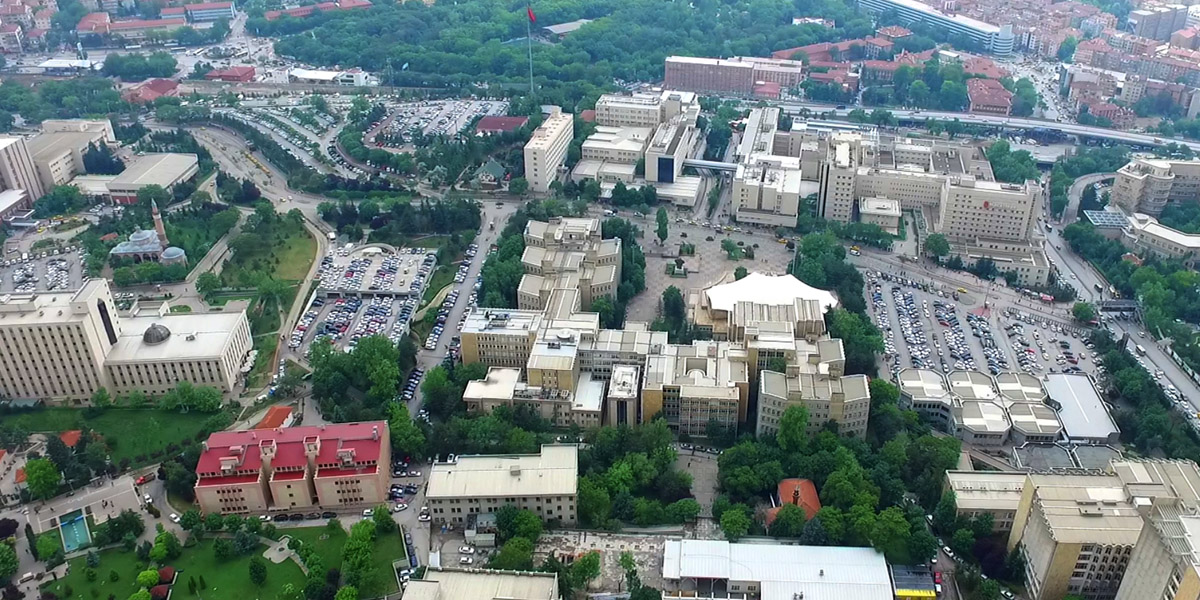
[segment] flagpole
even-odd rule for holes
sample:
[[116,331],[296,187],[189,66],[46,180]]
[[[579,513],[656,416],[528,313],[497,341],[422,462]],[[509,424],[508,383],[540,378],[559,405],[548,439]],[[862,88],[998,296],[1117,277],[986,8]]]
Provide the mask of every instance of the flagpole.
[[[533,64],[532,59],[532,40],[531,27],[532,19],[527,17],[527,37],[528,55],[529,69],[530,91],[531,99],[533,98],[534,94]],[[532,14],[531,8],[526,7],[530,14],[526,16],[531,16]]]

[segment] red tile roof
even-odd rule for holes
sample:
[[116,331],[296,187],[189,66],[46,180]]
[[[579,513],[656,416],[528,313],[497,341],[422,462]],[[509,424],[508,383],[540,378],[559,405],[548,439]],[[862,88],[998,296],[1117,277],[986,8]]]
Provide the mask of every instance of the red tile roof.
[[176,570],[170,566],[165,566],[159,569],[159,580],[161,584],[170,584],[175,580]]
[[889,61],[877,60],[868,60],[863,62],[864,69],[870,70],[891,71],[895,71],[902,65],[899,63]]
[[877,36],[884,36],[890,38],[898,38],[912,35],[912,31],[900,26],[893,25],[881,28],[877,30]]
[[20,25],[13,23],[8,23],[0,26],[0,34],[9,34],[16,33],[20,31]]
[[528,123],[528,117],[519,116],[515,117],[507,116],[484,116],[478,122],[476,126],[476,132],[484,133],[507,132],[513,131],[522,127]]
[[292,408],[285,406],[271,406],[264,417],[255,427],[255,429],[273,429],[282,427],[292,413]]
[[[812,519],[822,507],[814,483],[807,479],[792,478],[781,480],[776,488],[781,504],[791,504],[795,502],[804,510],[807,519]],[[768,509],[766,520],[768,527],[774,520],[781,507]]]
[[132,102],[149,103],[161,97],[175,95],[179,86],[178,82],[166,79],[152,79],[127,90],[123,95],[127,100]]
[[82,32],[104,32],[110,22],[110,16],[104,12],[94,12],[86,15],[80,19],[76,26],[76,30]]
[[181,16],[186,14],[186,9],[183,7],[168,7],[160,10],[159,17],[173,16]]
[[35,28],[26,33],[26,37],[32,39],[44,37],[48,31],[47,29]]
[[[239,431],[223,431],[212,434],[207,440],[196,469],[201,485],[219,485],[234,477],[250,476],[256,479],[262,463],[261,448],[275,444],[275,456],[272,462],[272,467],[305,467],[308,463],[305,453],[305,439],[320,440],[319,451],[314,460],[320,469],[340,469],[348,465],[372,465],[378,462],[382,452],[382,445],[387,433],[387,424],[384,420],[315,426]],[[230,466],[227,470],[222,468],[223,462]]]
[[972,78],[967,80],[967,89],[970,102],[972,106],[978,105],[985,106],[1006,106],[1011,108],[1012,93],[1003,87],[999,81],[981,78]]
[[68,430],[59,434],[59,439],[68,447],[72,448],[76,446],[82,437],[82,430]]
[[134,20],[114,22],[109,24],[109,31],[130,30],[147,29],[179,27],[187,25],[186,19],[160,19],[156,20]]
[[233,3],[229,2],[209,2],[205,3],[189,4],[182,7],[189,12],[202,10],[221,9],[231,9]]
[[24,466],[17,469],[14,479],[17,484],[26,482],[26,474]]
[[588,123],[595,122],[596,116],[596,111],[593,109],[585,109],[580,112],[580,117],[583,121]]

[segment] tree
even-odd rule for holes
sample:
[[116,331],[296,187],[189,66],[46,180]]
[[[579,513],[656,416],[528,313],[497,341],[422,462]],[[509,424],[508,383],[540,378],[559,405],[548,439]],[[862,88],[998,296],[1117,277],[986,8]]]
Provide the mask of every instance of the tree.
[[152,596],[147,589],[143,588],[144,589],[140,589],[129,596],[128,600],[152,600]]
[[0,540],[4,540],[11,537],[15,536],[20,526],[17,520],[9,518],[2,518],[0,521]]
[[1075,302],[1072,308],[1072,316],[1078,321],[1085,323],[1095,320],[1096,316],[1096,311],[1095,306],[1087,302]]
[[377,535],[382,535],[394,532],[396,531],[397,525],[393,519],[387,505],[382,504],[375,507],[372,514],[372,519],[375,523]]
[[746,535],[749,531],[751,524],[750,518],[743,510],[728,510],[721,516],[720,523],[721,528],[728,540],[735,542]]
[[202,525],[203,521],[199,512],[194,509],[189,509],[180,515],[180,527],[186,531],[193,532]]
[[964,527],[956,530],[953,535],[950,541],[950,546],[957,554],[965,559],[971,557],[976,539],[973,531],[968,528]]
[[665,207],[659,207],[656,214],[657,227],[656,228],[656,234],[660,241],[660,243],[665,243],[668,236],[668,215]]
[[25,466],[26,482],[31,494],[36,498],[45,500],[57,495],[62,479],[59,469],[49,459],[36,459],[27,461]]
[[823,521],[819,518],[813,518],[804,524],[799,537],[799,543],[803,545],[820,546],[831,544],[830,538]]
[[944,235],[939,233],[934,233],[926,237],[925,244],[925,252],[930,255],[940,258],[949,255],[951,250],[950,244]]
[[198,276],[195,284],[196,292],[205,297],[222,287],[220,279],[217,275],[211,272],[204,272]]
[[779,429],[776,439],[777,444],[785,452],[791,453],[800,451],[804,449],[808,440],[808,433],[809,415],[806,408],[798,404],[789,406],[780,418]]
[[805,520],[806,516],[804,510],[795,504],[789,503],[786,499],[782,499],[785,503],[780,507],[770,526],[770,532],[773,537],[780,538],[792,538],[799,537],[806,525]]
[[234,554],[235,554],[232,541],[227,538],[221,537],[214,540],[214,555],[218,562],[223,562],[233,558]]
[[0,543],[0,581],[7,581],[19,570],[19,560],[16,552],[10,544],[4,543]]
[[523,537],[516,537],[504,543],[497,554],[490,562],[488,566],[493,569],[523,571],[532,570],[533,562],[532,552],[534,547],[532,541]]
[[157,570],[152,568],[140,571],[136,577],[137,585],[147,588],[152,587],[158,584],[160,578]]
[[509,192],[515,195],[524,196],[529,190],[529,183],[527,179],[523,177],[515,177],[509,183]]
[[404,403],[393,402],[389,406],[389,416],[388,423],[393,451],[396,456],[423,456],[426,442],[424,432],[419,428],[411,417],[407,407]]
[[334,600],[359,600],[359,594],[358,589],[354,586],[344,586],[339,589],[334,597]]
[[597,483],[593,477],[584,477],[579,479],[578,494],[578,512],[580,519],[587,527],[599,528],[606,524],[611,508],[611,499],[608,491],[603,484]]
[[248,567],[250,581],[259,586],[263,585],[267,578],[267,571],[265,563],[261,556],[253,556],[250,561]]
[[587,584],[600,575],[601,564],[599,551],[592,551],[575,560],[570,569],[570,574],[572,582],[576,588],[581,588],[586,590]]
[[1074,53],[1078,43],[1078,40],[1073,36],[1067,36],[1061,44],[1057,52],[1058,59],[1063,62],[1071,62]]
[[745,278],[748,274],[747,269],[743,266],[738,266],[735,270],[735,280],[739,280]]

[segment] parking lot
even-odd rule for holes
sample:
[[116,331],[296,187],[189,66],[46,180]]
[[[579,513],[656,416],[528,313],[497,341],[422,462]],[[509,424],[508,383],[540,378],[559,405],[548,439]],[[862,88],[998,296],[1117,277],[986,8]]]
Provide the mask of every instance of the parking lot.
[[929,284],[878,271],[864,271],[867,282],[866,288],[872,318],[884,334],[884,365],[895,380],[900,370],[911,367],[936,370],[945,373],[955,370],[976,370],[994,375],[1006,371],[1020,371],[1037,376],[1057,372],[1097,372],[1103,369],[1095,366],[1089,353],[1091,349],[1077,328],[1045,319],[1012,307],[983,309],[983,303],[960,290],[940,290]]
[[66,246],[59,250],[22,253],[10,252],[0,264],[0,293],[25,293],[39,291],[66,291],[78,289],[83,283],[82,249],[74,246]]
[[365,143],[370,144],[379,144],[386,143],[391,146],[399,147],[409,143],[413,137],[419,134],[427,136],[441,135],[452,136],[459,133],[476,118],[489,115],[506,115],[509,102],[501,100],[441,100],[435,101],[404,103],[391,106],[390,120],[369,135]]

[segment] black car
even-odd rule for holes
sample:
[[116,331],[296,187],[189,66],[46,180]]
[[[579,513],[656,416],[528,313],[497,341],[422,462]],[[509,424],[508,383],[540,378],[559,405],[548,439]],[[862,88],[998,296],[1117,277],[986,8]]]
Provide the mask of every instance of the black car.
[[304,517],[308,520],[316,520],[321,518],[321,514],[319,513],[313,512],[315,513],[309,513]]
[[279,522],[288,520],[288,516],[284,514],[276,514],[278,515],[274,515],[273,520],[274,521]]
[[295,513],[288,516],[288,520],[293,521],[300,521],[304,520],[304,515],[299,513]]
[[332,512],[324,512],[319,516],[323,519],[329,519],[336,518],[336,513]]

